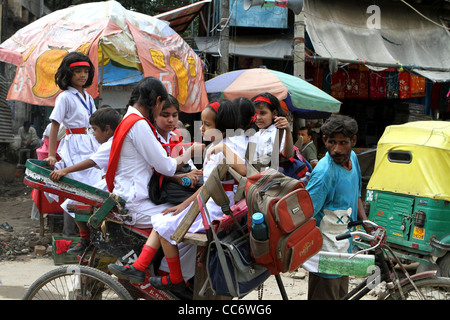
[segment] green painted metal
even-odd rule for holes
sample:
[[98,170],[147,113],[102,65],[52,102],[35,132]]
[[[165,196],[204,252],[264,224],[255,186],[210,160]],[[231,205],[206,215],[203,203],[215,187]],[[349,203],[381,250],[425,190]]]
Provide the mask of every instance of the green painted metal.
[[450,233],[450,204],[448,201],[395,193],[376,190],[368,190],[366,199],[370,204],[370,210],[368,218],[386,229],[388,236],[387,241],[400,246],[411,253],[425,255],[430,255],[434,250],[430,240],[433,238],[440,241],[447,238]]
[[[64,185],[71,187],[71,190],[77,190],[100,197],[103,203],[99,208],[94,209],[94,213],[91,215],[76,215],[75,219],[79,221],[89,222],[90,225],[95,228],[99,227],[102,222],[111,210],[113,210],[116,206],[124,215],[126,212],[125,205],[125,201],[118,196],[113,194],[86,184],[76,180],[71,179],[67,177],[62,177],[59,182],[54,183],[55,185],[64,187]],[[50,179],[50,175],[51,171],[48,167],[46,161],[31,159],[26,161],[26,168],[35,174]]]

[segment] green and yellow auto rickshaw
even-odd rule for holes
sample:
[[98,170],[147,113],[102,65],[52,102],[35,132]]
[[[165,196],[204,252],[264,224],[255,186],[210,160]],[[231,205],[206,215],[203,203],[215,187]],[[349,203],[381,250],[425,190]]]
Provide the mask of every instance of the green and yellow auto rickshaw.
[[434,121],[420,121],[388,126],[377,144],[376,158],[373,173],[367,186],[366,197],[366,203],[370,206],[368,218],[387,230],[389,244],[405,261],[414,262],[419,262],[418,272],[433,269],[438,270],[441,276],[450,276],[450,122]]

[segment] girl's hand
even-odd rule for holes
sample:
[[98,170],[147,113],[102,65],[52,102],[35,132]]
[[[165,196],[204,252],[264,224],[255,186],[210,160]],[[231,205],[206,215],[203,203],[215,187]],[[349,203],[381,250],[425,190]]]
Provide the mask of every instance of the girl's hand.
[[209,160],[211,155],[213,154],[217,154],[221,152],[224,152],[224,144],[222,143],[220,143],[216,145],[209,148],[206,154],[206,159]]
[[203,170],[201,170],[195,169],[190,172],[185,174],[185,176],[189,178],[191,182],[190,188],[195,188],[197,185],[199,181],[199,177],[203,175]]
[[54,156],[49,156],[43,161],[47,161],[48,165],[51,169],[53,169],[55,164],[57,161],[56,157]]
[[278,129],[282,129],[286,130],[289,129],[290,131],[290,125],[288,120],[284,117],[276,117],[274,118],[275,126]]
[[180,204],[176,206],[169,208],[164,209],[161,213],[164,215],[169,214],[167,213],[172,213],[173,217],[174,216],[178,214],[183,211],[183,210],[189,206],[190,202],[185,201]]
[[62,169],[58,170],[55,170],[51,172],[49,176],[52,181],[59,181],[62,177],[67,175],[67,174],[66,170]]

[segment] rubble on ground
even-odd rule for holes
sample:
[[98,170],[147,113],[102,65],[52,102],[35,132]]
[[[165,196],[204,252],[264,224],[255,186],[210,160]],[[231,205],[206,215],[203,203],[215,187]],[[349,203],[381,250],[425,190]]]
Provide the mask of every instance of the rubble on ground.
[[[39,246],[43,246],[47,247],[50,241],[51,244],[51,238],[49,241],[48,236],[44,236],[42,239],[39,235],[39,231],[32,228],[29,228],[19,233],[18,231],[8,232],[0,230],[0,261],[12,261],[16,260],[19,256],[24,255],[35,257],[35,248]],[[48,255],[48,251],[44,254],[40,253],[38,254],[44,255]]]
[[[13,261],[27,256],[32,257],[36,257],[35,250],[35,246],[45,246],[47,249],[51,243],[51,235],[46,235],[41,238],[39,227],[23,227],[27,225],[34,225],[28,214],[21,217],[22,223],[20,228],[14,228],[11,232],[0,228],[0,261]],[[17,215],[15,211],[18,210],[15,205],[17,203],[25,203],[31,200],[30,196],[32,188],[23,183],[23,172],[12,181],[8,183],[0,177],[0,210],[4,210],[4,214],[8,214],[12,215],[17,219]],[[0,223],[7,222],[12,226],[16,220],[12,219],[11,220],[3,218]],[[31,207],[26,209],[31,211]],[[48,255],[48,249],[45,254]]]

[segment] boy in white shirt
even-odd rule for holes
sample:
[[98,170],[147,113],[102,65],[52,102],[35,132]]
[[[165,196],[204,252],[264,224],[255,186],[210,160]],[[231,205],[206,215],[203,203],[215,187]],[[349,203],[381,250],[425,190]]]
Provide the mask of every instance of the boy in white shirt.
[[[52,171],[50,174],[50,178],[54,181],[59,181],[64,176],[72,172],[75,172],[95,167],[102,171],[102,178],[106,172],[109,159],[113,135],[116,128],[121,121],[121,117],[118,111],[109,106],[106,106],[99,109],[93,113],[89,120],[93,131],[93,135],[100,144],[100,146],[96,152],[89,158],[73,165],[62,169]],[[90,231],[85,222],[75,221],[79,229],[81,240],[78,245],[66,251],[70,254],[78,254],[84,252],[90,242]],[[106,190],[106,184],[103,178],[93,186]],[[67,213],[67,205],[74,201],[68,198],[61,206]],[[68,212],[70,216],[74,217],[73,213]]]

